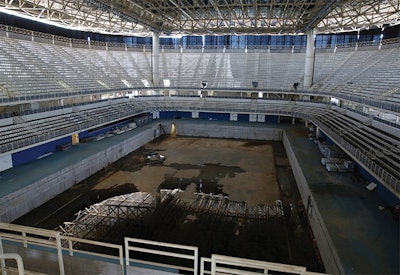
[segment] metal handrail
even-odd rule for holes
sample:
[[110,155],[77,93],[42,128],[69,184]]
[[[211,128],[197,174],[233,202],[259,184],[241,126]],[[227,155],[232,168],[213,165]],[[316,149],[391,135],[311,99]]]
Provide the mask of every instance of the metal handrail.
[[[126,267],[130,266],[130,262],[134,262],[141,263],[150,264],[178,269],[190,271],[194,274],[198,274],[198,247],[185,245],[181,245],[170,243],[155,241],[146,240],[134,238],[125,237],[124,241],[125,247]],[[172,265],[152,262],[135,259],[130,257],[130,251],[134,251],[144,253],[159,255],[181,259],[185,259],[193,261],[193,267],[188,268],[190,267]],[[169,252],[167,249],[174,248],[186,251],[187,252]],[[134,244],[144,244],[155,248],[144,248]]]
[[[91,40],[90,42],[86,39],[78,39],[29,30],[8,25],[0,24],[0,30],[27,36],[25,40],[32,40],[32,38],[39,38],[48,40],[47,43],[53,43],[57,41],[69,43],[72,48],[75,45],[87,45],[88,48],[89,45],[105,47],[111,47],[122,48],[151,49],[152,45],[144,44],[129,45],[126,43],[107,42]],[[341,44],[327,45],[326,48],[347,48],[375,46],[380,44],[385,45],[398,43],[400,42],[400,38],[395,38],[385,39],[381,41],[369,41],[357,42]],[[222,49],[236,50],[242,52],[244,48],[237,48],[227,45],[208,45],[204,47],[199,45],[188,45],[188,50],[198,50],[200,51],[205,48],[207,49],[224,50]],[[264,45],[247,45],[246,48],[251,49],[263,50],[265,51],[277,49],[278,50],[282,50],[293,51],[293,45],[280,45],[276,46],[272,45],[268,46]],[[168,45],[160,45],[160,48],[180,50],[181,46],[176,47]],[[303,49],[306,47],[296,46],[296,49]]]
[[14,260],[16,261],[17,265],[18,274],[20,275],[24,275],[25,273],[23,261],[21,256],[15,253],[6,253],[4,254],[0,253],[0,261],[1,263],[0,270],[3,270],[2,274],[8,274],[6,273],[5,273],[6,269],[5,260],[9,259]]

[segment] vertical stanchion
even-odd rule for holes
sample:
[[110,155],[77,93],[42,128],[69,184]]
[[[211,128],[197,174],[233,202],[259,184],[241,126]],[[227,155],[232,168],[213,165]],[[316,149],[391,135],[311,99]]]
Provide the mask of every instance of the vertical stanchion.
[[[0,260],[0,267],[2,271],[2,275],[7,275],[7,273],[5,269],[6,265],[5,264],[5,260],[6,259],[2,258]],[[2,239],[0,235],[0,254],[4,254],[2,242]]]
[[59,266],[60,275],[65,275],[63,259],[62,247],[61,242],[60,233],[58,232],[55,237],[56,237],[57,251]]
[[198,249],[196,246],[196,249],[194,251],[194,275],[197,275],[198,273]]
[[127,238],[125,238],[124,240],[125,254],[125,258],[126,260],[125,263],[127,269],[129,266],[129,246],[128,248],[129,244]]

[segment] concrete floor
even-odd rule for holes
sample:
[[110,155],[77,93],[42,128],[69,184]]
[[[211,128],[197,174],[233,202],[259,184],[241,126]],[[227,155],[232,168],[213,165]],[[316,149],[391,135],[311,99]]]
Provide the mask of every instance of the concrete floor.
[[399,239],[400,233],[399,221],[394,220],[389,208],[379,195],[366,189],[365,185],[355,181],[351,173],[336,173],[328,172],[320,163],[321,155],[313,141],[307,138],[307,129],[303,127],[291,127],[286,130],[297,159],[303,160],[300,164],[322,215],[327,228],[347,274],[400,274],[400,243]]

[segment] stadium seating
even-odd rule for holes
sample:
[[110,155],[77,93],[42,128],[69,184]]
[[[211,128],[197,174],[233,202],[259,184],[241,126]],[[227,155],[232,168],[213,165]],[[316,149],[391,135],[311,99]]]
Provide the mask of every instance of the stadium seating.
[[[144,87],[151,82],[151,52],[139,50],[111,50],[64,46],[0,37],[0,60],[2,65],[0,79],[0,97],[8,98],[38,95],[53,97],[62,93],[98,93],[110,91],[126,90],[131,87]],[[206,80],[209,88],[235,88],[252,89],[252,81],[258,81],[258,89],[271,90],[293,90],[293,83],[298,82],[301,90],[303,81],[305,52],[286,52],[248,51],[239,50],[226,52],[217,51],[211,52],[202,52],[198,49],[185,52],[161,51],[159,74],[161,87],[164,79],[170,80],[172,87],[201,87],[201,81]],[[374,48],[365,47],[357,49],[339,49],[335,52],[317,52],[315,56],[314,85],[311,90],[313,92],[340,96],[364,103],[366,98],[378,102],[400,103],[399,80],[396,72],[400,69],[400,61],[398,57],[400,51],[398,47],[378,50]]]
[[120,103],[107,106],[58,116],[48,117],[41,119],[29,121],[20,121],[16,124],[0,127],[0,153],[11,151],[54,138],[69,134],[86,129],[92,128],[104,123],[108,123],[130,117],[142,111],[142,107],[133,102],[128,103]]
[[[28,121],[14,116],[14,124],[0,127],[0,153],[13,151],[41,142],[130,117],[141,112],[162,111],[202,111],[285,115],[311,119],[327,132],[336,137],[335,141],[340,143],[360,159],[365,158],[365,166],[371,165],[391,175],[400,176],[396,165],[400,162],[398,154],[390,154],[394,150],[398,150],[399,139],[345,115],[325,107],[298,105],[294,102],[282,100],[275,105],[272,100],[230,99],[212,98],[174,97],[154,97],[140,98],[140,97],[115,104]],[[79,93],[91,94],[104,93],[110,91],[122,91],[137,87],[144,87],[151,83],[151,52],[140,50],[112,50],[64,46],[0,37],[0,98],[12,99],[17,97],[29,99],[30,94],[51,98]],[[259,90],[279,90],[293,93],[293,83],[298,82],[302,88],[305,53],[254,51],[202,52],[198,49],[186,52],[165,51],[160,53],[160,65],[159,76],[160,80],[169,79],[172,87],[201,87],[201,81],[206,80],[209,87],[225,89],[243,88],[252,91],[252,82],[257,81]],[[394,47],[380,49],[366,47],[357,49],[340,49],[334,52],[316,52],[314,84],[308,93],[336,96],[375,107],[379,103],[384,110],[385,104],[390,103],[389,109],[395,106],[400,109],[400,94],[398,72],[400,68],[400,48]],[[5,112],[3,118],[10,117],[10,113]]]
[[320,53],[316,55],[314,83],[313,89],[328,94],[342,94],[352,96],[359,101],[363,98],[368,98],[381,101],[391,102],[396,104],[400,103],[400,92],[399,87],[400,81],[398,76],[398,72],[400,68],[400,60],[398,57],[400,54],[400,48],[392,48],[384,50],[369,49],[354,51],[354,49],[338,53]]

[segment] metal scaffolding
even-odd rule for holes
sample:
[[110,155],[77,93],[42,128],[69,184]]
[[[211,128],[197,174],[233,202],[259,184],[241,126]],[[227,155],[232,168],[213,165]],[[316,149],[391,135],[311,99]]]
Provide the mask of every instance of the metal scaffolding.
[[[77,216],[73,222],[64,222],[64,226],[61,229],[64,235],[78,238],[95,239],[99,236],[104,236],[110,229],[119,224],[131,220],[140,220],[147,214],[152,214],[158,205],[163,204],[170,208],[178,208],[185,212],[187,219],[195,218],[201,215],[208,215],[218,219],[218,217],[225,218],[229,220],[248,220],[252,219],[263,220],[268,220],[271,218],[279,218],[284,216],[284,212],[282,204],[278,202],[276,206],[259,205],[252,207],[248,207],[247,203],[229,200],[227,196],[199,193],[193,201],[189,203],[182,200],[175,196],[177,190],[163,190],[161,200],[161,204],[157,204],[157,198],[145,192],[139,192],[116,196],[93,205],[86,209],[77,213]],[[173,221],[173,217],[162,217]],[[174,215],[167,211],[169,216]]]
[[146,213],[154,211],[156,204],[156,198],[148,193],[144,192],[136,192],[133,193],[116,196],[90,206],[90,207],[78,212],[74,221],[70,222],[64,222],[64,226],[61,229],[64,235],[71,236],[79,238],[94,239],[103,232],[124,220],[132,219],[136,219],[143,216]]
[[254,219],[268,219],[272,217],[283,217],[284,215],[282,204],[278,204],[274,206],[263,205],[258,205],[253,207],[249,207],[246,202],[242,201],[234,201],[230,200],[227,196],[216,195],[210,194],[198,193],[196,199],[191,203],[189,205],[187,210],[191,215],[195,215],[199,213],[203,213],[235,218]]
[[101,33],[132,35],[147,35],[151,32],[155,32],[167,34],[261,34],[270,33],[288,34],[303,33],[315,29],[318,33],[352,31],[399,24],[399,0],[384,1],[316,0],[297,0],[289,1],[273,0],[267,1],[217,0],[155,0],[151,1],[145,0],[25,0],[16,1],[6,0],[0,2],[0,11],[26,16],[52,24],[60,25],[68,28]]

